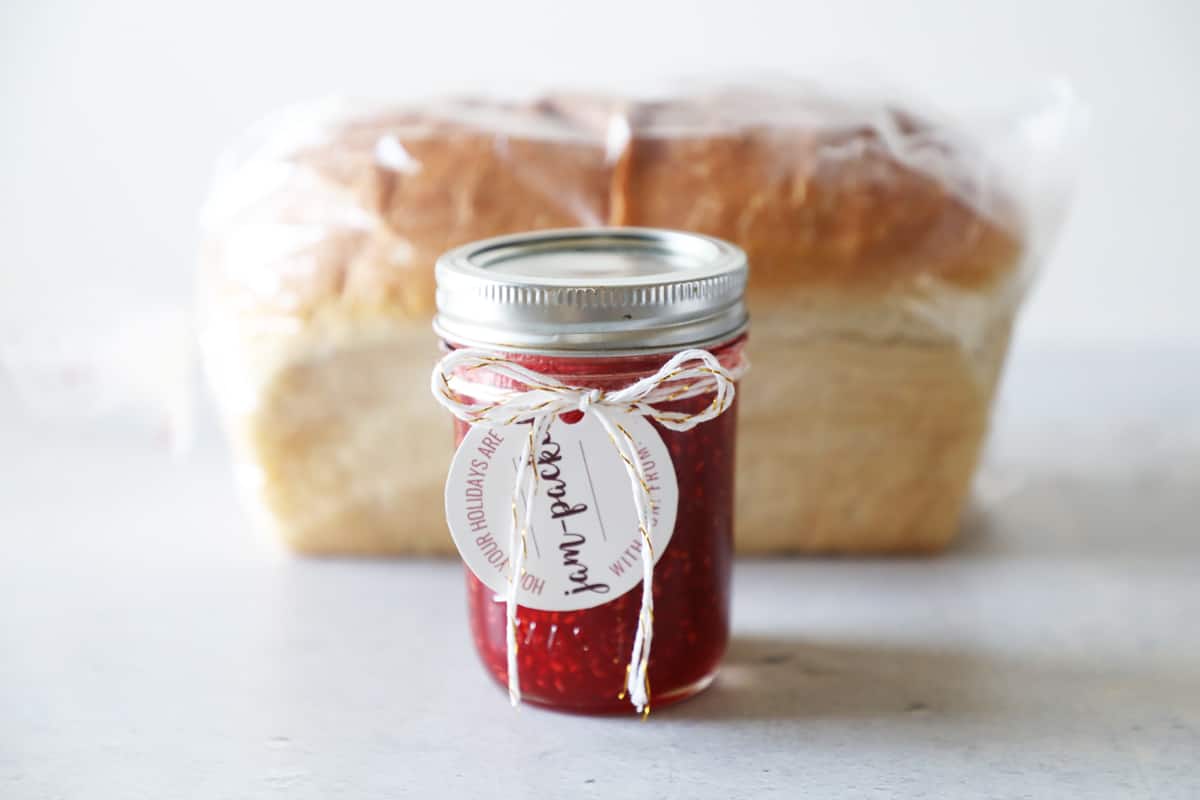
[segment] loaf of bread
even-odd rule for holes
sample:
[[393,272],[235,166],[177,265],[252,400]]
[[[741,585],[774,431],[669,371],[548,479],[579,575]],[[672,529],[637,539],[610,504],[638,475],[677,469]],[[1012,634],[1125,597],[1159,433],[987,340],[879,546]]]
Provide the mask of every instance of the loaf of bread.
[[206,208],[202,262],[205,360],[233,441],[242,484],[263,523],[298,551],[318,553],[451,553],[440,499],[451,450],[450,423],[425,390],[439,348],[431,329],[434,260],[447,248],[476,239],[523,230],[584,225],[638,225],[698,231],[731,240],[747,250],[751,267],[751,371],[741,391],[736,542],[741,552],[900,552],[939,549],[954,535],[988,424],[989,409],[1025,280],[1023,236],[1002,187],[982,181],[980,160],[945,128],[888,108],[865,109],[809,96],[729,92],[665,102],[623,102],[602,98],[554,98],[523,105],[459,102],[402,110],[324,107],[273,121],[254,131],[222,170]]

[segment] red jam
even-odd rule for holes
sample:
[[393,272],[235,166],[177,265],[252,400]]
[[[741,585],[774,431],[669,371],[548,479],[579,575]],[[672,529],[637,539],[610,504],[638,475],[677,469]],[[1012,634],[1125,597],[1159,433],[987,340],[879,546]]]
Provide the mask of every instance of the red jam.
[[[712,681],[726,648],[729,632],[736,413],[737,401],[721,415],[686,432],[674,432],[654,423],[671,455],[677,476],[679,499],[674,535],[654,570],[654,638],[648,673],[652,705],[659,706],[694,695]],[[640,606],[640,587],[610,602],[586,610],[565,612],[519,608],[517,633],[520,688],[525,701],[561,710],[587,713],[628,712],[631,704],[622,697]],[[656,371],[672,354],[625,357],[566,357],[503,352],[504,357],[574,385],[605,389],[618,389]],[[468,569],[466,574],[470,622],[476,647],[486,668],[503,687],[507,685],[505,604]],[[745,339],[744,335],[711,350],[726,366],[738,361]],[[697,412],[712,402],[712,394],[666,404],[665,409]],[[469,427],[456,419],[456,445]]]

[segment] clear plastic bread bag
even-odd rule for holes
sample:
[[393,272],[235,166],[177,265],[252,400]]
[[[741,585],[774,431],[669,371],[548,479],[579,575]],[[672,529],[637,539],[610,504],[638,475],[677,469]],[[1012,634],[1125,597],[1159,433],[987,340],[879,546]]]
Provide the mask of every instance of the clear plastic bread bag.
[[441,500],[450,431],[424,388],[439,347],[428,325],[434,308],[433,264],[440,252],[465,242],[526,229],[624,224],[694,230],[732,240],[750,254],[753,371],[742,389],[737,540],[741,551],[907,551],[937,549],[953,536],[979,453],[1014,317],[1061,224],[1075,173],[1072,159],[1084,118],[1078,100],[1058,84],[1022,112],[969,124],[885,99],[831,95],[803,84],[786,86],[705,90],[662,100],[560,95],[524,102],[457,101],[384,105],[331,100],[280,113],[255,126],[223,157],[203,214],[200,332],[207,372],[236,450],[239,479],[259,520],[294,548],[306,552],[367,553],[450,552]]

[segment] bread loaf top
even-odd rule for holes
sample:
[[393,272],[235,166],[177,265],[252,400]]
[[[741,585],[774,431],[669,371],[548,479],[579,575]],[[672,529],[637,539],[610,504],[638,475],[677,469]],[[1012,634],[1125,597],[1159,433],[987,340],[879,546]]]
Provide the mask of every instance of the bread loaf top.
[[748,251],[751,267],[750,301],[764,303],[795,290],[874,298],[934,285],[965,293],[990,293],[1018,272],[1022,247],[1004,197],[972,178],[985,166],[948,131],[896,110],[864,110],[822,100],[740,92],[665,102],[627,102],[585,97],[550,98],[527,105],[459,102],[417,109],[325,110],[270,124],[252,139],[250,151],[221,173],[206,210],[203,266],[209,301],[235,314],[296,320],[389,318],[427,320],[434,307],[433,265],[440,252],[469,241],[515,231],[584,225],[634,225],[694,230],[734,241]]

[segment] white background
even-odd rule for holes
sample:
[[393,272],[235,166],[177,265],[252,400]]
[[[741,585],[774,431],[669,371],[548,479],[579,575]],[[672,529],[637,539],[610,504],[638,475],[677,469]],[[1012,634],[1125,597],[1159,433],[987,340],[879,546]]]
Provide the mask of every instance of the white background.
[[1192,235],[1200,220],[1200,3],[1188,2],[850,2],[552,2],[408,3],[349,0],[324,6],[296,2],[110,3],[10,0],[0,6],[0,240],[3,244],[0,320],[103,318],[107,310],[184,306],[189,299],[195,247],[195,219],[216,154],[246,125],[276,106],[331,93],[404,98],[456,90],[529,91],[539,86],[593,86],[638,89],[670,78],[757,74],[816,76],[849,68],[877,75],[951,109],[997,107],[1037,90],[1049,76],[1067,77],[1091,109],[1091,130],[1080,154],[1084,168],[1072,217],[1023,320],[1020,342],[1059,345],[1193,344],[1200,341],[1200,276]]

